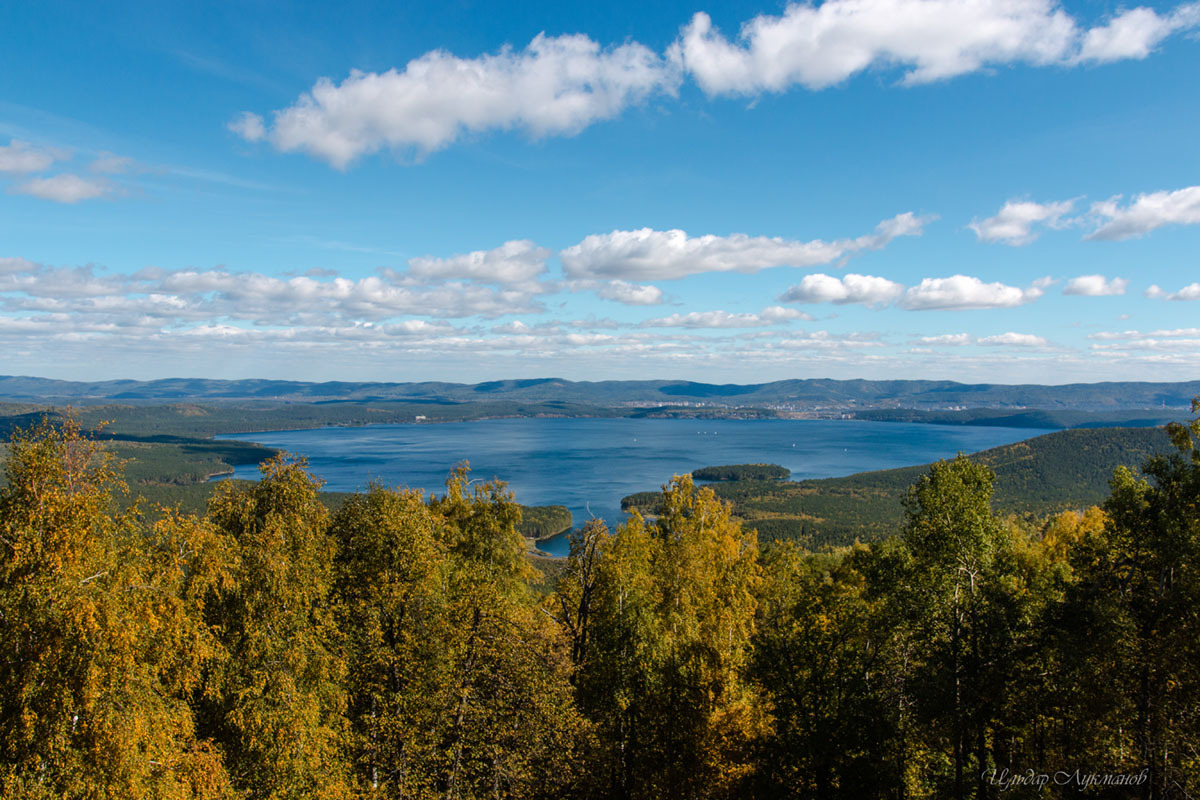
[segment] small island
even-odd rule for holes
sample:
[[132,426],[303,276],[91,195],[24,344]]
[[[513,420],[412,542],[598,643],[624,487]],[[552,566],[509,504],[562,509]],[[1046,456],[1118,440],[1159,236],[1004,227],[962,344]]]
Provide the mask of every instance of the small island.
[[790,470],[776,464],[755,463],[749,464],[710,466],[692,471],[693,479],[707,481],[779,480],[785,480],[790,477]]
[[522,520],[516,527],[518,531],[527,538],[539,541],[548,539],[570,530],[573,524],[573,517],[569,509],[562,505],[547,505],[545,506],[521,506]]

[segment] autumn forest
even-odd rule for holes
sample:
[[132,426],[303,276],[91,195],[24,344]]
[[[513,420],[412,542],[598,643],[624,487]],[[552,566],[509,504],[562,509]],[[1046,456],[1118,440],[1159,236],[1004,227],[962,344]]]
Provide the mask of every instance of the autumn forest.
[[964,457],[937,463],[907,490],[902,525],[883,541],[818,551],[759,539],[712,491],[681,475],[664,487],[653,514],[634,513],[614,529],[595,519],[573,534],[569,559],[549,573],[535,569],[518,532],[521,510],[505,487],[455,470],[440,496],[376,486],[330,511],[302,460],[280,456],[263,463],[260,483],[223,483],[201,517],[121,500],[129,492],[104,445],[68,419],[14,434],[0,498],[0,785],[8,798],[961,798],[1072,796],[1186,798],[1200,791],[1200,421],[1170,427],[1173,451],[1115,473],[1104,505],[1034,520],[993,512],[991,470]]

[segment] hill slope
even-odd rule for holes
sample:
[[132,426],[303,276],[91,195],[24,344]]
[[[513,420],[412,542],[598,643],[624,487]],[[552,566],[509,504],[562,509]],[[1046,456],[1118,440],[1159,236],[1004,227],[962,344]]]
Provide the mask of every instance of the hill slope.
[[[711,486],[719,496],[733,503],[735,514],[759,530],[761,540],[799,539],[814,547],[880,539],[896,531],[903,519],[901,501],[906,491],[929,465],[862,473],[838,478],[798,481],[734,481]],[[973,454],[971,458],[992,468],[996,474],[994,505],[998,511],[1041,516],[1066,509],[1086,507],[1098,503],[1108,495],[1108,480],[1117,465],[1139,466],[1151,455],[1171,449],[1166,433],[1162,428],[1068,429]],[[644,492],[624,498],[623,507],[652,512],[657,492]]]
[[1053,386],[1035,385],[963,384],[950,381],[889,381],[806,379],[743,385],[661,380],[578,382],[552,378],[492,381],[476,384],[433,382],[307,382],[255,379],[251,380],[169,379],[146,381],[120,380],[93,382],[73,382],[21,376],[0,376],[0,398],[23,401],[136,402],[192,400],[257,400],[462,403],[503,400],[526,403],[562,402],[601,406],[672,404],[786,407],[801,410],[840,409],[910,409],[945,410],[958,408],[1115,410],[1122,409],[1185,410],[1193,397],[1200,395],[1200,381],[1180,383],[1115,382]]

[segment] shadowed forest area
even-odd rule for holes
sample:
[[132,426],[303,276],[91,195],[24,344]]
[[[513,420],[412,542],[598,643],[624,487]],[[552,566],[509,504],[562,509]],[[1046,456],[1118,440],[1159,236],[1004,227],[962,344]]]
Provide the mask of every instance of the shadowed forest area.
[[994,511],[992,467],[961,456],[913,475],[892,535],[867,544],[808,551],[799,543],[766,543],[712,491],[683,475],[662,489],[650,519],[636,512],[614,531],[594,520],[573,535],[570,556],[550,585],[529,563],[518,504],[502,484],[474,482],[463,468],[451,473],[442,496],[374,487],[329,510],[303,462],[278,455],[263,463],[260,483],[223,482],[200,515],[149,509],[130,500],[111,453],[69,418],[12,434],[0,507],[0,792],[11,798],[971,798],[1069,796],[1183,798],[1200,795],[1200,423],[1169,427],[1170,446],[1135,469],[1117,469],[1101,506],[1030,520]]

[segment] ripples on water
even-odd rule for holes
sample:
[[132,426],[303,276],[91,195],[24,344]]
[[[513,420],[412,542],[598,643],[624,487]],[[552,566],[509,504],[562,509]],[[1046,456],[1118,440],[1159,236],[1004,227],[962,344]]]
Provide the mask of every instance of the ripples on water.
[[[634,492],[655,489],[673,476],[709,465],[762,462],[779,464],[791,470],[793,480],[842,476],[858,472],[919,464],[1014,442],[1046,432],[1032,429],[852,421],[778,420],[547,419],[507,419],[458,423],[343,427],[230,435],[218,437],[253,441],[308,457],[310,469],[330,491],[357,491],[376,479],[384,484],[441,492],[446,475],[457,462],[469,460],[473,478],[505,480],[523,505],[561,504],[569,507],[578,526],[592,514],[615,526],[623,517],[619,499]],[[558,556],[567,552],[565,535],[544,543],[542,548]],[[255,466],[241,466],[231,478],[258,479]]]

